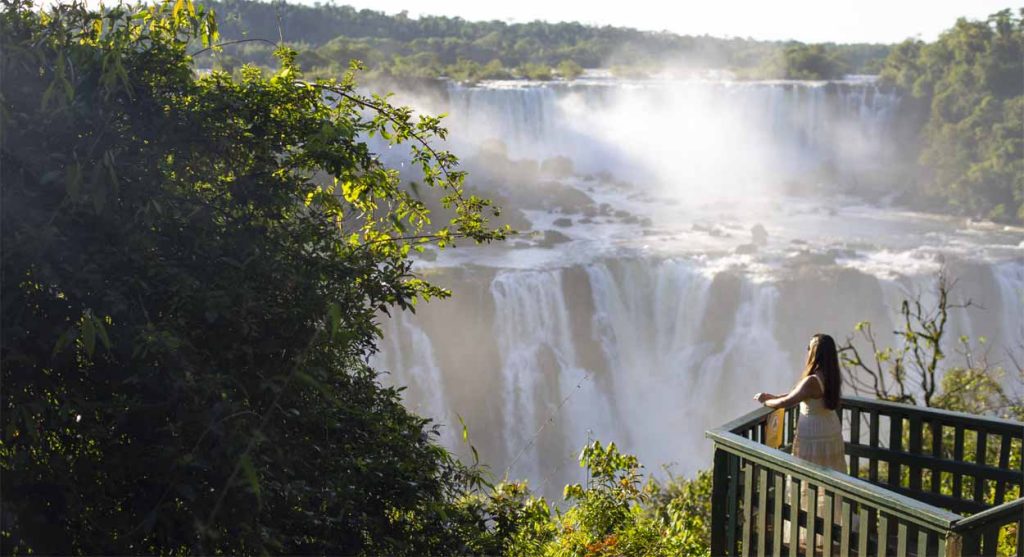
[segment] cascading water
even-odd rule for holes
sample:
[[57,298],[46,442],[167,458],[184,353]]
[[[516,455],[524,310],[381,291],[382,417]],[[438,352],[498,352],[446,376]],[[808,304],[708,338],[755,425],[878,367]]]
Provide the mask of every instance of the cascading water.
[[[405,386],[409,407],[444,424],[442,443],[468,456],[458,434],[458,415],[470,426],[470,441],[499,477],[524,478],[548,496],[556,496],[565,482],[580,480],[577,452],[591,438],[617,442],[654,471],[675,462],[674,473],[691,474],[710,465],[710,449],[703,432],[757,406],[750,398],[757,391],[781,392],[791,385],[803,363],[808,337],[822,331],[844,340],[858,321],[870,320],[881,343],[893,344],[900,301],[919,295],[927,308],[932,303],[936,272],[944,266],[957,280],[956,301],[973,300],[970,308],[951,312],[947,340],[984,337],[1001,364],[1024,360],[1024,230],[980,225],[874,207],[815,188],[793,197],[776,186],[787,180],[855,182],[899,155],[893,146],[899,99],[868,81],[831,83],[622,82],[586,80],[573,84],[493,84],[483,87],[450,87],[452,150],[470,159],[489,137],[504,142],[511,160],[570,157],[576,175],[553,178],[526,173],[507,176],[499,190],[540,235],[522,235],[501,246],[462,246],[419,264],[435,283],[452,288],[454,299],[434,302],[385,323],[383,353],[373,362]],[[481,158],[471,172],[498,173]],[[543,241],[553,229],[562,237],[558,243]],[[573,203],[547,204],[554,194]],[[601,170],[610,178],[583,176]]]
[[706,187],[720,182],[744,189],[769,177],[780,183],[823,171],[857,183],[865,173],[891,162],[894,150],[890,125],[900,97],[871,83],[841,83],[676,81],[621,84],[598,81],[583,81],[530,86],[512,82],[486,87],[451,86],[448,91],[454,136],[503,142],[512,158],[542,159],[555,156],[570,157],[581,172],[610,172],[637,181],[653,181],[663,185],[688,182],[690,187]]

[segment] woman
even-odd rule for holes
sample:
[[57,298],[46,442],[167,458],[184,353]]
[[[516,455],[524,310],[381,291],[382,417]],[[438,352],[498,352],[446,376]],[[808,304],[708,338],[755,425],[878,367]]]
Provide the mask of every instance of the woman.
[[758,393],[754,399],[770,408],[787,408],[799,403],[800,409],[796,435],[793,445],[793,455],[808,461],[846,473],[846,467],[841,422],[836,412],[841,394],[841,377],[835,340],[827,334],[815,334],[809,342],[806,365],[800,380],[787,395],[774,395],[767,393]]

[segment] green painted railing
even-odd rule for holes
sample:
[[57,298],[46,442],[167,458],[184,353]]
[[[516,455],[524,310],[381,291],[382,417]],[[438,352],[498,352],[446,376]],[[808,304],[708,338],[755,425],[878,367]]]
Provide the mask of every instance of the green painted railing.
[[844,398],[839,413],[843,421],[850,474],[845,474],[798,459],[788,454],[796,429],[797,409],[786,410],[781,450],[765,446],[767,420],[773,410],[761,408],[706,434],[715,443],[712,524],[712,555],[756,555],[927,556],[1024,555],[1024,513],[1022,451],[1024,423],[859,398]]

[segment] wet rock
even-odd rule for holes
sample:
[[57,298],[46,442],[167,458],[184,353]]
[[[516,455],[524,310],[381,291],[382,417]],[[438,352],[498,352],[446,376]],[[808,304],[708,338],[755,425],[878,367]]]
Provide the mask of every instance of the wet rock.
[[554,226],[565,227],[570,227],[573,223],[572,219],[564,217],[559,218],[553,221]]
[[549,248],[559,244],[565,243],[570,241],[570,238],[561,232],[554,230],[545,230],[542,234],[538,241],[538,245],[542,247]]
[[542,174],[553,177],[560,178],[565,178],[573,175],[574,169],[572,160],[567,157],[561,156],[556,156],[542,161],[540,168]]
[[640,221],[639,217],[631,214],[621,219],[623,220],[621,221],[626,224],[638,224]]
[[806,266],[817,267],[827,266],[835,264],[835,257],[828,253],[819,253],[806,250],[801,251],[787,258],[784,265],[793,268],[797,268]]
[[648,218],[649,217],[645,217],[641,219],[640,220],[640,224],[645,227],[649,227],[653,225],[652,219]]
[[752,240],[753,245],[762,246],[767,245],[768,239],[768,232],[762,224],[758,223],[751,228]]
[[735,248],[734,253],[739,255],[743,255],[752,254],[756,253],[758,248],[755,244],[741,244]]

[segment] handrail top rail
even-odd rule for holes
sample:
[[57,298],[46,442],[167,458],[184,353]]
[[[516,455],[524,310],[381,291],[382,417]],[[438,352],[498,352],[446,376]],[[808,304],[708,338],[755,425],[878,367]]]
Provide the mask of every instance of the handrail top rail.
[[886,410],[907,414],[917,414],[951,422],[961,422],[965,421],[983,424],[1002,430],[1010,428],[1019,436],[1024,434],[1024,423],[1013,420],[934,408],[918,406],[894,402],[855,396],[845,396],[841,398],[841,403],[852,402],[855,406]]
[[984,525],[1001,519],[1006,517],[1019,516],[1024,512],[1024,498],[1018,498],[974,514],[969,517],[963,517],[953,524],[953,531],[964,531],[980,525]]
[[759,460],[776,468],[797,473],[814,479],[816,483],[827,485],[869,502],[892,513],[913,518],[927,525],[945,530],[951,529],[953,524],[963,519],[963,516],[891,491],[877,485],[834,470],[811,463],[741,436],[723,428],[708,430],[705,435],[717,444],[730,448],[753,460]]

